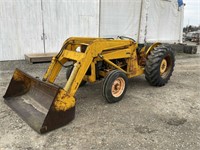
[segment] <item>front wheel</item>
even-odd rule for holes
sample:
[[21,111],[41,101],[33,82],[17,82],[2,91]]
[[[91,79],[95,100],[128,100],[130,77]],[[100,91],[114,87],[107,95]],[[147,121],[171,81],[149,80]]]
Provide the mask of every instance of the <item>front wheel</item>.
[[103,95],[107,101],[107,102],[112,103],[120,101],[123,97],[126,91],[127,87],[127,79],[128,81],[126,74],[121,71],[117,70],[113,70],[115,71],[112,71],[108,74],[103,83]]
[[145,77],[146,79],[151,85],[156,86],[162,86],[166,84],[170,78],[174,69],[175,64],[175,60],[173,51],[169,48],[161,45],[153,49],[147,59],[145,67]]

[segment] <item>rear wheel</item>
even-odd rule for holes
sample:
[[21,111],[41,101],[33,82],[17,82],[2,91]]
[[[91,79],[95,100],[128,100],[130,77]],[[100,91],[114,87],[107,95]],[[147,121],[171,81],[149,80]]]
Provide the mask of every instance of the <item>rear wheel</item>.
[[145,71],[145,77],[146,79],[151,85],[156,86],[162,86],[166,84],[170,78],[174,69],[175,61],[174,55],[173,51],[169,48],[164,46],[159,46],[155,48],[151,51],[151,52],[146,62]]
[[[68,80],[72,72],[73,68],[73,66],[71,66],[67,68],[66,75],[66,79]],[[82,81],[80,84],[80,86],[83,86],[88,82],[83,80]]]
[[123,97],[126,91],[127,85],[127,78],[126,74],[121,71],[117,70],[113,70],[115,71],[111,71],[107,76],[104,81],[103,86],[103,95],[107,101],[107,102],[112,103],[120,101]]

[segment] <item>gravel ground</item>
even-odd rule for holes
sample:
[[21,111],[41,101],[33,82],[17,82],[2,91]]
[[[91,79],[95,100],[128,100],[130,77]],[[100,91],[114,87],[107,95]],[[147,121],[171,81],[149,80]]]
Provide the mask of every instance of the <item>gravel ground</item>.
[[[143,75],[129,80],[127,92],[123,100],[118,103],[112,104],[107,104],[101,95],[101,88],[102,82],[98,82],[94,84],[87,84],[79,89],[76,95],[77,99],[76,112],[76,118],[72,122],[65,126],[44,135],[40,135],[33,130],[4,103],[2,97],[5,92],[14,70],[17,66],[32,75],[41,77],[48,67],[48,63],[38,64],[30,64],[24,61],[18,61],[0,62],[0,136],[0,149],[14,150],[19,149],[37,150],[42,149],[75,149],[82,150],[94,149],[105,150],[110,149],[117,150],[128,149],[133,150],[158,149],[173,150],[177,149],[200,150],[200,90],[200,49],[198,49],[198,54],[193,55],[187,54],[176,54],[176,65],[175,70],[171,79],[167,85],[159,88],[150,86],[146,81]],[[64,86],[64,72],[63,70],[56,83]]]

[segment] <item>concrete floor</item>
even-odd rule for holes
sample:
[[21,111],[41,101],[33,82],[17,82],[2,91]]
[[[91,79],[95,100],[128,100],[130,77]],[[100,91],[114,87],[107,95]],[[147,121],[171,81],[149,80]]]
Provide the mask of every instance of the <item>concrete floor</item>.
[[[5,92],[13,72],[16,67],[20,68],[32,75],[41,77],[46,70],[48,64],[30,64],[24,61],[18,61],[0,62],[0,136],[0,149],[6,149],[10,150],[23,149],[33,150],[42,149],[57,149],[61,150],[70,149],[100,149],[109,149],[118,150],[126,149],[135,150],[167,149],[171,150],[176,149],[200,150],[200,60],[200,49],[198,49],[198,54],[193,55],[187,54],[176,54],[176,65],[175,70],[171,79],[167,85],[159,88],[150,86],[143,76],[131,79],[130,78],[127,92],[123,100],[118,103],[112,104],[107,104],[101,95],[101,86],[102,82],[95,83],[94,85],[90,84],[80,88],[77,93],[76,118],[69,124],[59,129],[53,131],[44,135],[40,135],[33,130],[4,103],[2,97]],[[64,73],[62,72],[57,83],[63,86],[64,82]]]

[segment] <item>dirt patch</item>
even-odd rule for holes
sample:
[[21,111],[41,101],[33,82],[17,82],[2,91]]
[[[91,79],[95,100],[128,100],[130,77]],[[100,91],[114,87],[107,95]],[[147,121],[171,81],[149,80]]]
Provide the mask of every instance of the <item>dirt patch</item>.
[[148,126],[138,125],[140,126],[136,126],[135,129],[136,131],[142,134],[148,133],[152,133],[158,131],[154,129],[150,129]]
[[[91,84],[87,84],[83,87],[79,88],[76,94],[76,117],[72,122],[65,126],[44,135],[40,135],[31,128],[12,110],[4,103],[2,95],[4,95],[15,68],[19,68],[34,76],[39,76],[41,79],[49,64],[30,64],[24,61],[16,61],[0,62],[0,122],[1,126],[0,133],[0,150],[7,150],[30,149],[38,150],[45,149],[59,149],[87,150],[91,149],[100,150],[120,150],[124,149],[128,150],[139,149],[137,150],[167,149],[196,150],[200,149],[200,103],[199,99],[200,95],[199,88],[200,90],[200,55],[180,54],[176,56],[176,66],[170,81],[163,87],[158,88],[150,86],[146,81],[144,75],[129,80],[127,92],[122,101],[114,104],[107,104],[102,96],[101,86],[102,82]],[[66,81],[66,71],[63,71],[57,79],[58,85],[64,85]]]
[[187,119],[183,118],[173,117],[175,118],[170,118],[167,122],[168,126],[169,125],[177,126],[182,125],[187,122]]

